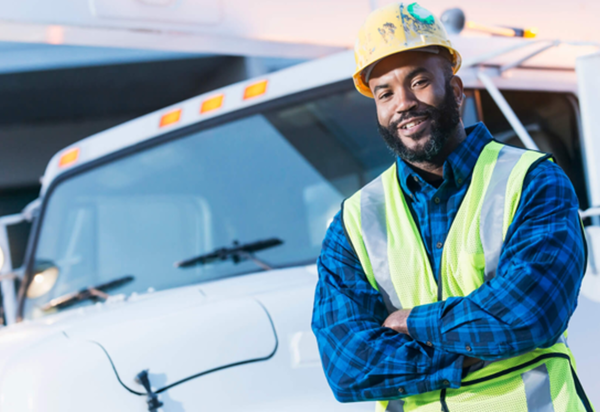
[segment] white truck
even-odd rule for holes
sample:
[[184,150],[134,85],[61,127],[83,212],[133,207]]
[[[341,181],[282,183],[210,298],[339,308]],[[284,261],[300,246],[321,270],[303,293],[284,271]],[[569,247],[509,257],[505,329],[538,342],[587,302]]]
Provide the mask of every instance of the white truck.
[[[307,411],[373,411],[373,403],[337,404],[326,383],[310,324],[314,289],[318,274],[315,264],[326,228],[343,200],[379,174],[394,160],[376,132],[374,103],[355,92],[350,78],[355,64],[350,50],[201,95],[82,140],[54,155],[46,170],[40,198],[20,214],[0,218],[2,305],[6,327],[0,329],[0,410],[14,412],[37,411]],[[467,87],[462,116],[466,125],[483,120],[498,140],[551,152],[572,180],[581,204],[589,242],[589,267],[570,328],[569,342],[578,360],[580,378],[592,401],[600,405],[599,353],[600,271],[595,262],[600,256],[600,183],[600,122],[596,111],[600,108],[600,55],[590,55],[573,60],[585,45],[492,38],[457,38],[454,43],[466,61],[459,74]],[[10,228],[25,221],[33,223],[23,265],[18,268]]]

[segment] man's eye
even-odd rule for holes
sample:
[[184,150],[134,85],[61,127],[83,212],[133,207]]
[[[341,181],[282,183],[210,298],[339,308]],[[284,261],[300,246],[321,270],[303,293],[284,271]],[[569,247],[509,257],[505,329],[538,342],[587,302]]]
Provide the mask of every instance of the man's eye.
[[379,99],[383,99],[388,97],[392,95],[391,94],[390,92],[386,92],[382,93],[379,97]]
[[413,87],[417,87],[426,85],[427,84],[427,80],[418,80],[420,81],[416,81],[413,85]]

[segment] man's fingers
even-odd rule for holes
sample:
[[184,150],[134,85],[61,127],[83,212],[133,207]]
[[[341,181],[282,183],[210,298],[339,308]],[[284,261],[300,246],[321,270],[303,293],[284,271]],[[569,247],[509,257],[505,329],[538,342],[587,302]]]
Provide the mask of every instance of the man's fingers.
[[399,333],[408,334],[407,323],[407,319],[410,313],[410,310],[399,310],[390,314],[386,319],[382,325],[384,327],[390,328],[394,330]]

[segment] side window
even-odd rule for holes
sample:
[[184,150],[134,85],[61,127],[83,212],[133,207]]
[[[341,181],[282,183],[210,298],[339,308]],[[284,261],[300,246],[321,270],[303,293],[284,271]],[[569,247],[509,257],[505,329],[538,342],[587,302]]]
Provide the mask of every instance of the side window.
[[[521,91],[502,91],[504,96],[540,150],[544,152],[551,153],[570,179],[574,187],[580,203],[580,208],[584,210],[588,208],[588,200],[579,133],[577,106],[576,99],[571,94],[565,93]],[[482,119],[494,137],[498,140],[508,144],[523,147],[522,143],[487,91],[483,90],[473,90],[474,101],[480,101]]]

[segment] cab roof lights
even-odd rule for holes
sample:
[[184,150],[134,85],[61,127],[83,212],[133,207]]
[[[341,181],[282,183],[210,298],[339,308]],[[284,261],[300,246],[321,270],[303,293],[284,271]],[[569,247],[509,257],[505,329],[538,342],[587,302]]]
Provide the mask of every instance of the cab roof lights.
[[201,114],[216,110],[222,107],[224,99],[224,94],[221,94],[205,99],[201,105],[200,112]]
[[61,168],[66,167],[72,165],[78,161],[80,153],[80,149],[78,148],[72,148],[61,155],[59,159],[59,167]]
[[160,120],[160,124],[159,127],[165,127],[176,123],[180,121],[182,112],[182,109],[175,109],[163,115]]
[[262,95],[266,93],[268,84],[268,80],[263,80],[254,83],[246,87],[244,93],[243,99],[245,100],[257,97]]

